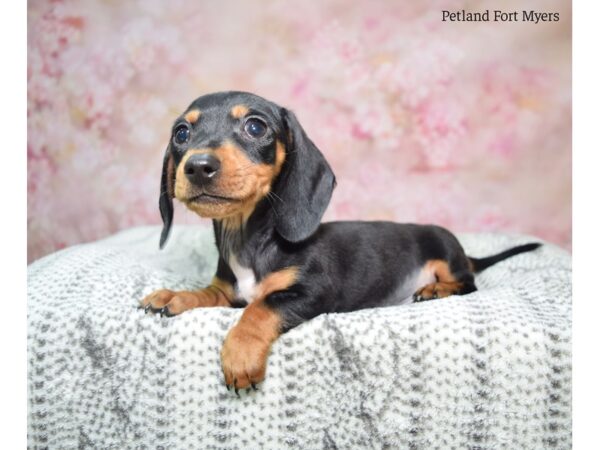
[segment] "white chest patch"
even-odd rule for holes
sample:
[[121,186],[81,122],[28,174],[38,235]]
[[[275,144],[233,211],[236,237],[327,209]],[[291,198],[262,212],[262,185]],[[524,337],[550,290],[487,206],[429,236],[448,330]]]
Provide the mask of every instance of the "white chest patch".
[[235,255],[232,255],[229,259],[229,265],[237,280],[236,291],[239,298],[245,300],[249,303],[254,300],[256,285],[256,281],[253,269],[240,265]]

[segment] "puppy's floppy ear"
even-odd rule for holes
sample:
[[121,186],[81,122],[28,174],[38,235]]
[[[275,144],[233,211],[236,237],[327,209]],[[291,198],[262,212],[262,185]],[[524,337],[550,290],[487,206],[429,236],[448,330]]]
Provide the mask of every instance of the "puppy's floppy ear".
[[299,242],[309,237],[315,232],[328,205],[335,185],[335,177],[329,165],[320,151],[308,137],[295,116],[291,111],[282,108],[282,116],[287,137],[286,156],[282,170],[274,186],[274,191],[281,200],[276,202],[276,230],[285,239],[290,242]]
[[170,146],[168,146],[164,156],[163,164],[160,187],[159,207],[163,223],[163,227],[160,238],[159,247],[161,249],[163,248],[168,238],[172,224],[174,211],[173,207],[174,187],[174,178],[175,178],[173,157]]

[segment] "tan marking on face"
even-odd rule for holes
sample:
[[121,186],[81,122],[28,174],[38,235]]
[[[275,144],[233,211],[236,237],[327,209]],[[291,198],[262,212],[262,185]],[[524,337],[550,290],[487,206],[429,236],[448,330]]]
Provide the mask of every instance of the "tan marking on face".
[[249,108],[246,105],[240,104],[233,106],[230,112],[231,116],[234,118],[239,119],[243,117],[249,112]]
[[191,124],[192,124],[196,123],[201,114],[201,111],[197,109],[194,109],[189,111],[184,115],[184,119],[190,123]]
[[202,154],[209,153],[211,150],[197,149],[189,149],[184,155],[179,164],[175,173],[174,194],[177,199],[185,203],[185,199],[197,194],[194,193],[194,187],[187,178],[184,172],[184,168],[187,161],[190,157],[196,154]]
[[284,145],[278,139],[276,142],[276,148],[275,169],[275,176],[277,176],[280,172],[286,157]]
[[[237,229],[245,222],[254,210],[257,203],[268,194],[274,180],[280,171],[285,159],[285,151],[282,143],[276,141],[276,156],[274,164],[253,163],[241,148],[230,141],[225,141],[221,146],[213,150],[205,149],[192,149],[187,151],[177,169],[175,188],[175,196],[190,209],[203,217],[223,220],[224,227]],[[184,170],[185,162],[194,154],[211,152],[220,160],[221,166],[216,180],[209,188],[208,193],[234,199],[235,201],[212,203],[190,203],[185,200],[200,193],[199,188],[191,184],[185,175]]]

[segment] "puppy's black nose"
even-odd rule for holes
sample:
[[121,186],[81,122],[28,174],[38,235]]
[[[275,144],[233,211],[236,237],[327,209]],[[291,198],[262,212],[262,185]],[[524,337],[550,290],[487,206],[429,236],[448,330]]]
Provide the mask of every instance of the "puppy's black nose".
[[220,167],[220,161],[214,156],[210,154],[194,154],[186,162],[184,168],[184,172],[191,183],[198,184],[205,184],[211,181],[218,171]]

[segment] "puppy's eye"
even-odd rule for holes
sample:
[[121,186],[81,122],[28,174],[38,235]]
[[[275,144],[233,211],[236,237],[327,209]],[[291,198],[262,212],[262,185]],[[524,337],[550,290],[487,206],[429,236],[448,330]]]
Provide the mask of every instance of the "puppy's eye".
[[257,118],[251,118],[246,121],[244,126],[244,130],[250,137],[255,138],[260,138],[265,134],[267,130],[267,126],[265,122]]
[[180,145],[185,143],[188,141],[190,134],[189,128],[184,125],[180,125],[175,131],[174,135],[174,139],[175,143]]

